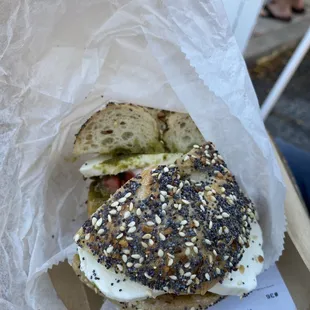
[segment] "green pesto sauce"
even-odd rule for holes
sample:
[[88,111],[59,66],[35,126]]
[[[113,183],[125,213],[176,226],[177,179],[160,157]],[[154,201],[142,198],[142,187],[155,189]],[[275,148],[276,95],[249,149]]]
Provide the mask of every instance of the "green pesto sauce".
[[124,156],[120,156],[112,158],[94,166],[95,169],[100,170],[104,174],[111,174],[111,170],[114,173],[121,173],[119,172],[140,168],[144,168],[153,165],[157,165],[167,160],[171,157],[174,160],[182,154],[176,154],[170,153],[172,154],[163,153],[165,154],[145,154]]

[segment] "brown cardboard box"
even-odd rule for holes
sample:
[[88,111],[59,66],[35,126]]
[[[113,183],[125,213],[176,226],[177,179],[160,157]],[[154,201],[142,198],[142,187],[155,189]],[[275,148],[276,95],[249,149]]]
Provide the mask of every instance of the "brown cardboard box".
[[[284,160],[277,154],[279,162],[287,188],[287,194],[285,204],[285,209],[287,220],[287,233],[285,237],[285,249],[277,265],[286,284],[295,303],[298,310],[310,310],[310,220],[305,207],[297,189],[294,181],[287,168]],[[58,295],[69,310],[96,310],[100,309],[103,299],[80,282],[67,262],[64,262],[52,268],[49,272],[52,282]]]

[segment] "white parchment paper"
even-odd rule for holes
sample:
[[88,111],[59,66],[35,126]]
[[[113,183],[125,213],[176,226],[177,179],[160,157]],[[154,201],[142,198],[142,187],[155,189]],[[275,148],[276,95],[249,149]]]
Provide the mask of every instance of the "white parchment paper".
[[205,137],[214,142],[242,186],[257,205],[264,233],[266,268],[282,253],[285,224],[284,211],[284,188],[279,169],[260,116],[256,97],[235,40],[232,35],[220,0],[177,0],[89,0],[43,1],[2,0],[0,6],[0,165],[1,169],[0,188],[0,309],[64,309],[64,305],[57,297],[46,271],[53,265],[73,255],[75,248],[72,244],[72,236],[87,217],[85,205],[87,189],[78,169],[83,159],[73,162],[71,154],[75,134],[86,119],[109,100],[133,102],[138,104],[177,111],[188,111]]

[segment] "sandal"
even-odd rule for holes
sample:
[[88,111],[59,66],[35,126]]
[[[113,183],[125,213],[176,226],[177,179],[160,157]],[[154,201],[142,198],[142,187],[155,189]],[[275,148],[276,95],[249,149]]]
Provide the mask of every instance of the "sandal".
[[300,8],[300,9],[292,7],[292,11],[293,13],[302,15],[303,14],[306,12],[305,8]]
[[272,12],[271,11],[268,6],[269,5],[265,5],[263,8],[263,10],[265,14],[261,15],[262,17],[269,18],[284,22],[291,22],[292,18],[293,17],[285,17],[277,16]]

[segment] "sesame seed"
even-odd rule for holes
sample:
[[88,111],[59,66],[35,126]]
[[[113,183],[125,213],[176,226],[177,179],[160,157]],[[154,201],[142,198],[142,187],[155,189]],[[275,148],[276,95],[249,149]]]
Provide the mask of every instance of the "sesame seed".
[[128,211],[127,210],[124,214],[124,219],[128,218],[130,216],[130,212]]
[[195,253],[198,254],[198,249],[195,245],[193,248]]
[[131,257],[135,259],[140,259],[141,256],[138,254],[132,254]]
[[159,257],[163,257],[164,253],[162,249],[159,249],[158,251],[158,255]]
[[190,255],[190,249],[188,246],[185,251],[185,255],[188,256]]
[[112,203],[111,206],[114,207],[118,206],[120,204],[118,203],[120,202],[116,201]]
[[191,277],[192,273],[191,275],[191,272],[187,272],[183,275],[186,277]]
[[189,247],[192,246],[194,246],[194,243],[192,242],[185,242],[185,245]]
[[216,257],[217,255],[217,253],[215,249],[214,248],[213,253]]
[[119,264],[117,264],[117,268],[121,271],[123,271],[123,266]]
[[224,261],[228,260],[229,259],[229,255],[228,257],[227,255],[223,257]]
[[184,271],[181,267],[179,270],[180,275],[183,276],[184,275]]
[[220,275],[221,274],[221,270],[218,268],[216,268],[216,273]]
[[229,233],[229,229],[225,226],[224,229],[224,231],[227,235]]
[[133,193],[129,192],[124,196],[127,198],[131,196],[132,194]]
[[160,200],[161,202],[165,202],[165,198],[161,193],[160,195]]
[[189,268],[190,266],[190,262],[187,262],[184,266],[185,268]]
[[80,239],[80,235],[78,234],[77,233],[74,237],[74,241],[76,242]]
[[223,218],[222,215],[218,215],[214,217],[217,219],[222,219]]
[[214,222],[210,221],[209,224],[208,228],[211,229],[212,229],[213,223]]
[[120,231],[125,231],[126,227],[125,226],[121,226],[120,229]]
[[196,274],[192,274],[190,277],[192,280],[196,278],[198,276]]
[[154,226],[155,224],[155,223],[151,221],[147,221],[146,224],[149,226]]
[[168,167],[164,167],[163,171],[166,173],[169,172],[169,168]]
[[130,202],[129,209],[131,212],[133,209],[133,204],[134,203]]
[[104,229],[99,229],[98,231],[98,235],[100,235],[104,233]]
[[100,227],[102,223],[102,222],[103,221],[101,217],[98,221],[97,219],[96,226],[99,227]]
[[226,218],[230,217],[230,214],[229,214],[225,212],[223,212],[222,215],[225,219]]
[[241,236],[238,237],[238,241],[242,246],[244,243],[244,242],[242,238],[241,237]]
[[128,249],[123,249],[123,251],[122,249],[123,253],[128,254],[130,254],[130,250]]
[[149,239],[148,244],[149,242],[149,246],[153,246],[154,245],[154,241],[151,239]]
[[209,196],[213,194],[211,190],[207,192],[207,196]]
[[183,220],[179,223],[182,225],[186,225],[188,223],[187,220]]
[[139,207],[136,211],[136,213],[139,217],[142,213],[142,212],[140,208]]
[[143,265],[140,263],[135,263],[134,266],[135,268],[139,268]]
[[145,248],[149,247],[148,246],[145,242],[141,242],[141,245]]
[[108,250],[106,250],[108,254],[112,253],[113,249],[113,246],[111,245],[106,249]]
[[97,218],[93,217],[92,220],[92,224],[94,227],[97,221]]
[[218,201],[217,200],[214,196],[210,196],[212,197],[210,198],[212,202]]
[[182,199],[182,202],[185,204],[189,205],[190,203],[188,200],[184,199]]
[[204,212],[205,212],[205,209],[203,205],[200,205],[200,209]]
[[123,262],[126,263],[128,259],[127,255],[123,254],[122,257]]
[[203,199],[201,199],[202,202],[205,207],[207,204],[205,200]]
[[196,220],[193,220],[195,227],[199,227],[200,223]]
[[161,233],[159,233],[159,236],[162,241],[165,241],[166,239],[166,237]]
[[187,156],[186,154],[183,159],[185,161],[187,161],[189,158],[188,154]]
[[182,231],[184,228],[184,226],[182,225],[177,229],[180,231]]
[[155,215],[155,220],[157,224],[161,224],[161,219],[156,213]]
[[218,234],[221,235],[223,231],[223,228],[221,226],[218,231]]
[[205,278],[209,281],[210,281],[210,277],[209,273],[205,273]]
[[126,201],[126,197],[123,197],[118,200],[121,204],[122,203]]
[[196,242],[197,241],[197,237],[192,237],[191,240],[192,242]]
[[130,267],[129,268],[133,266],[133,263],[132,262],[128,262],[126,265],[128,266],[126,267]]
[[160,191],[160,194],[164,196],[167,196],[167,192],[165,191]]
[[108,216],[108,222],[110,222],[111,224],[112,220],[111,215],[109,213]]
[[161,207],[163,208],[161,209],[166,209],[167,205],[167,203],[163,203]]
[[186,284],[188,286],[192,284],[192,280],[190,279],[189,279]]
[[90,238],[90,233],[89,233],[85,235],[85,240],[89,240]]
[[151,234],[146,234],[142,236],[142,239],[150,239],[152,237]]
[[168,261],[168,266],[171,266],[173,263],[173,259],[170,258]]
[[177,280],[177,277],[174,275],[168,277],[173,280]]
[[132,227],[135,226],[135,221],[131,221],[128,225],[128,227]]
[[122,208],[122,206],[119,206],[116,208],[118,212],[120,212]]
[[146,278],[151,279],[153,278],[149,275],[147,274],[149,273],[145,272],[144,275]]
[[179,234],[181,237],[185,237],[185,233],[180,231]]
[[169,184],[168,184],[166,185],[168,189],[173,189],[175,187]]
[[211,245],[211,241],[209,239],[205,239],[205,243],[209,245]]
[[117,235],[116,239],[119,239],[123,237],[123,233],[119,233],[121,234]]
[[130,227],[127,232],[128,234],[132,233],[136,231],[136,227],[134,226],[132,227]]
[[152,173],[151,175],[154,177],[158,175],[158,173]]
[[199,149],[200,148],[199,145],[193,145],[193,148],[195,148]]
[[114,215],[118,212],[114,209],[112,210],[110,210],[109,213],[113,215]]

